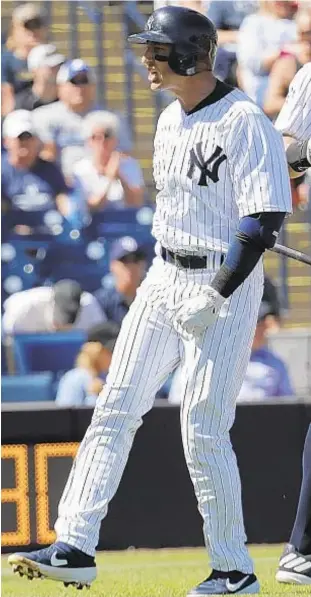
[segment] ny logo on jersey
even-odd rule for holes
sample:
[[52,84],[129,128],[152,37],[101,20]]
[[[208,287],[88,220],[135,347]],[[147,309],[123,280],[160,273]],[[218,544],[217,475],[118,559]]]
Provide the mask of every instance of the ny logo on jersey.
[[187,177],[191,179],[193,176],[195,168],[196,166],[200,171],[200,178],[198,184],[200,186],[208,186],[207,177],[215,183],[219,181],[219,177],[218,175],[220,164],[228,158],[223,152],[221,147],[217,146],[210,158],[205,162],[202,153],[202,142],[198,142],[190,152],[190,157],[191,161],[187,175]]

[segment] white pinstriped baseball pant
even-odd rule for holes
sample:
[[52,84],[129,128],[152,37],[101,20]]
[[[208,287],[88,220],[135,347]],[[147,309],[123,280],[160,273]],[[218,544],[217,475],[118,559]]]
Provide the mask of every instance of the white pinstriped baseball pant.
[[212,267],[215,254],[210,253],[210,267],[205,270],[184,270],[164,262],[159,256],[155,259],[123,323],[115,348],[107,382],[97,401],[92,420],[79,449],[59,505],[59,517],[55,526],[58,540],[66,542],[93,556],[98,540],[101,521],[106,515],[109,503],[117,489],[125,467],[135,434],[142,422],[142,416],[152,408],[156,392],[163,384],[170,372],[180,364],[183,391],[181,398],[181,428],[185,456],[203,520],[203,530],[212,568],[219,570],[239,570],[249,574],[253,568],[245,543],[246,538],[243,520],[239,472],[229,435],[235,414],[235,403],[247,366],[263,288],[262,264],[260,263],[244,283],[225,304],[216,323],[207,330],[202,340],[185,339],[174,326],[174,307],[179,300],[204,291],[204,285],[209,284],[216,273]]

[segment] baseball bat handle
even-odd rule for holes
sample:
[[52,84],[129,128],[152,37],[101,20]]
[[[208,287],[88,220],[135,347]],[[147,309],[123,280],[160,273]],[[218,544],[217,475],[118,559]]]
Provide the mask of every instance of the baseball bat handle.
[[270,250],[276,253],[280,254],[311,266],[311,256],[308,255],[300,251],[284,246],[280,244],[276,243],[272,249]]

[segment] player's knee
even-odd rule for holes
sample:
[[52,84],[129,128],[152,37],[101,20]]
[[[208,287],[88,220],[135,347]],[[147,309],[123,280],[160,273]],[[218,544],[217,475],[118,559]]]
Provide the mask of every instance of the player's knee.
[[93,415],[91,425],[93,429],[98,430],[101,435],[107,435],[111,439],[120,435],[125,434],[133,437],[142,423],[142,417],[137,413],[115,408],[110,408],[106,406],[96,405]]
[[138,385],[132,384],[122,384],[107,382],[102,391],[98,397],[95,408],[102,417],[104,412],[109,412],[114,414],[120,418],[124,417],[132,420],[140,421],[142,416],[153,406],[153,397],[151,394],[148,398],[148,392],[143,388]]

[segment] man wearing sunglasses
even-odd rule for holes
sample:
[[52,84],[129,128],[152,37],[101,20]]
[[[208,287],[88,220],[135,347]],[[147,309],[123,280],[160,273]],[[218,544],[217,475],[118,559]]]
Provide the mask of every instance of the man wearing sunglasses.
[[[55,210],[55,206],[64,215],[66,210],[67,202],[67,187],[63,176],[58,166],[54,163],[41,159],[39,155],[41,144],[33,122],[32,112],[24,110],[17,110],[12,112],[4,119],[3,128],[4,145],[7,151],[2,160],[2,200],[7,203],[8,208],[23,212]],[[23,225],[23,218],[21,217],[21,225]]]
[[146,269],[146,255],[142,246],[140,246],[134,238],[127,236],[117,240],[112,244],[110,252],[110,271],[114,280],[114,286],[110,288],[102,288],[96,292],[94,294],[102,309],[105,317],[108,320],[120,324],[127,313],[131,304],[135,298],[137,290],[141,283],[145,275]]
[[103,210],[108,205],[117,209],[127,206],[138,207],[142,205],[144,198],[144,181],[142,172],[137,160],[131,156],[126,155],[117,150],[120,143],[121,129],[120,119],[114,113],[106,111],[95,111],[86,116],[83,123],[83,129],[85,141],[86,156],[75,164],[73,170],[73,185],[77,192],[78,203],[77,208],[84,213],[88,211]]
[[[82,128],[82,121],[88,114],[99,108],[95,103],[96,89],[95,73],[90,66],[80,59],[74,59],[63,64],[57,73],[57,81],[59,102],[39,108],[34,112],[36,124],[44,144],[44,157],[51,160],[56,159],[61,165],[62,171],[70,181],[74,164],[85,155],[84,140]],[[123,123],[121,128],[122,134],[120,141],[120,149],[128,153],[131,149],[131,140],[127,125]]]

